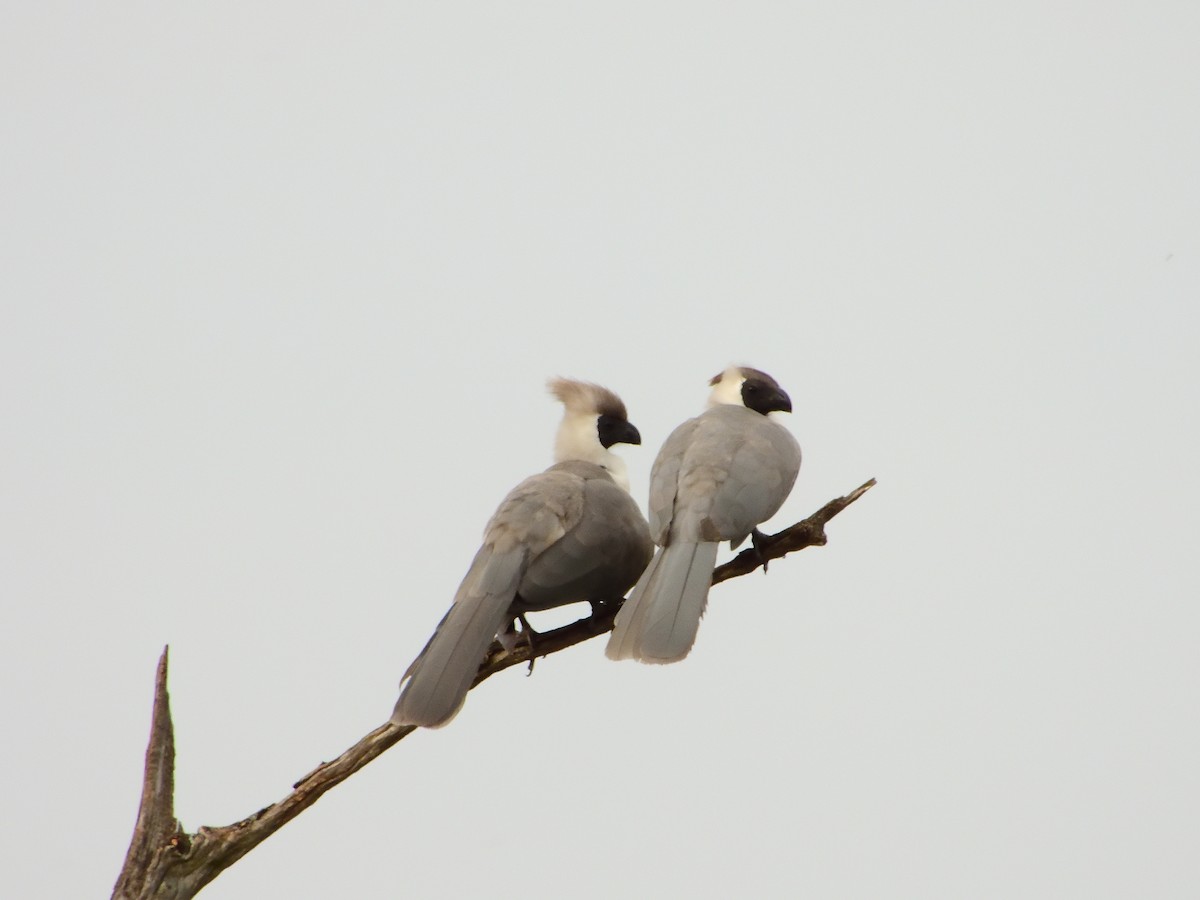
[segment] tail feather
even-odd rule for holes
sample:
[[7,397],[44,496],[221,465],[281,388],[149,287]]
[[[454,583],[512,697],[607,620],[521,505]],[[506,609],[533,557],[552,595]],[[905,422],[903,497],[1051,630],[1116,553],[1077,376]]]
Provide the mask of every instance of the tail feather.
[[646,598],[647,592],[656,581],[664,550],[659,549],[654,555],[616,616],[614,627],[606,647],[606,657],[615,660],[636,658],[640,639],[651,604]]
[[701,617],[705,608],[718,549],[718,543],[677,542],[659,550],[619,613],[605,654],[612,659],[630,658],[649,663],[668,663],[683,659],[693,646]]
[[485,546],[480,550],[459,589],[453,604],[420,654],[410,666],[401,682],[402,691],[391,718],[393,724],[439,727],[448,723],[461,708],[489,645],[505,625],[525,567],[524,553],[520,551],[495,555]]

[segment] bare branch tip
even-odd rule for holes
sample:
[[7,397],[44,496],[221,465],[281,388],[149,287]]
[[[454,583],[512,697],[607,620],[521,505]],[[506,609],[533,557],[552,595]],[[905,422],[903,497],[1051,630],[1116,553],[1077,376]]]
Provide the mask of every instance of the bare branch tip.
[[166,683],[169,664],[169,645],[165,645],[157,663],[155,683],[156,687],[156,693],[165,690]]
[[857,488],[846,498],[847,502],[852,502],[856,500],[877,484],[877,480],[873,477]]

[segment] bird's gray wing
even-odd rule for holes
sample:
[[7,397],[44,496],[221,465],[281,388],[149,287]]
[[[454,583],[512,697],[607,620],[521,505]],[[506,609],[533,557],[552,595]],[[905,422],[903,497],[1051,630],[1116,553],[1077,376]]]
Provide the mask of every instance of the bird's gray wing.
[[742,407],[718,406],[685,423],[690,426],[672,457],[679,460],[671,465],[675,471],[673,505],[669,527],[669,539],[659,542],[665,545],[674,541],[717,542],[727,537],[718,531],[711,517],[713,507],[720,497],[722,488],[728,477],[730,464],[744,440],[743,429],[749,421],[740,414],[758,415]]
[[650,532],[655,544],[666,545],[674,516],[684,461],[699,429],[702,417],[696,417],[682,423],[674,429],[660,449],[651,470],[648,512]]
[[589,463],[575,461],[561,464],[553,469],[566,470],[577,476],[573,483],[561,482],[556,490],[569,491],[582,503],[580,515],[564,528],[560,538],[531,560],[519,589],[521,609],[544,609],[577,601],[614,599],[622,596],[634,584],[649,560],[653,547],[645,519],[629,494],[616,485],[604,470]]
[[[746,414],[721,438],[722,452],[727,452],[724,476],[716,486],[704,529],[720,537],[738,544],[759,524],[774,515],[789,495],[799,471],[801,455],[798,443],[787,429],[766,417],[745,409]],[[728,407],[732,411],[740,411],[734,407]]]
[[556,466],[525,480],[510,492],[491,519],[485,531],[485,542],[490,542],[501,548],[519,544],[528,548],[532,557],[536,556],[562,537],[565,532],[577,524],[583,512],[583,500],[578,477]]
[[436,727],[447,723],[460,709],[486,651],[497,633],[507,622],[512,601],[525,566],[525,554],[519,547],[505,553],[497,553],[486,543],[477,553],[450,607],[424,648],[405,673],[401,683],[402,691],[391,718],[394,723]]
[[486,527],[484,541],[456,594],[454,603],[402,680],[402,692],[391,719],[395,723],[435,727],[451,720],[463,703],[490,643],[509,621],[520,583],[530,560],[538,556],[577,524],[583,508],[582,495],[571,475],[547,471],[524,480],[504,500]]

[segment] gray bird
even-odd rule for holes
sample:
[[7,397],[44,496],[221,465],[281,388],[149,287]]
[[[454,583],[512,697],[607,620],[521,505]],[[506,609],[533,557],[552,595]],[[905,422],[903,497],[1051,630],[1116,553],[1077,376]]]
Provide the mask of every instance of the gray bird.
[[634,659],[648,663],[669,663],[685,658],[693,645],[706,602],[720,541],[729,540],[733,549],[753,534],[756,547],[761,536],[756,526],[774,515],[789,495],[798,473],[801,460],[800,446],[790,432],[768,415],[773,412],[792,412],[791,400],[770,375],[748,367],[731,367],[712,379],[708,410],[678,426],[663,445],[652,468],[649,507],[650,531],[659,549],[618,614],[605,653],[611,660]]
[[503,501],[485,529],[484,540],[456,594],[454,602],[426,646],[406,672],[391,721],[397,725],[443,726],[457,714],[493,639],[526,613],[582,601],[603,602],[621,599],[649,562],[653,551],[647,523],[631,496],[624,462],[610,450],[617,443],[640,444],[640,434],[628,420],[625,406],[616,394],[595,384],[556,378],[549,383],[550,392],[566,407],[555,443],[555,465],[519,484]]

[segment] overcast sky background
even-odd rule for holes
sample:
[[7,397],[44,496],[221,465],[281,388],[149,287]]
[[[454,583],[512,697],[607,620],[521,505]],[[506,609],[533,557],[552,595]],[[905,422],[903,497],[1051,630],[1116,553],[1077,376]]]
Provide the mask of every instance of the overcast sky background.
[[5,724],[0,861],[8,897],[107,897],[136,817],[155,661],[168,642],[178,747],[177,812],[187,829],[227,824],[285,796],[292,782],[387,719],[401,674],[446,609],[494,506],[519,479],[548,465],[558,412],[543,383],[556,374],[594,379],[622,393],[646,445],[624,450],[640,504],[658,444],[705,402],[707,378],[732,361],[767,369],[791,392],[805,466],[774,526],[782,528],[875,475],[880,485],[830,525],[830,542],[716,589],[692,657],[673,667],[610,663],[599,640],[491,680],[449,728],[409,737],[218,878],[205,898],[376,896],[969,898],[1195,897],[1200,881],[1199,479],[1195,457],[1200,417],[1200,5],[1039,2],[983,4],[860,3],[7,4],[0,13],[0,449],[0,714]]

